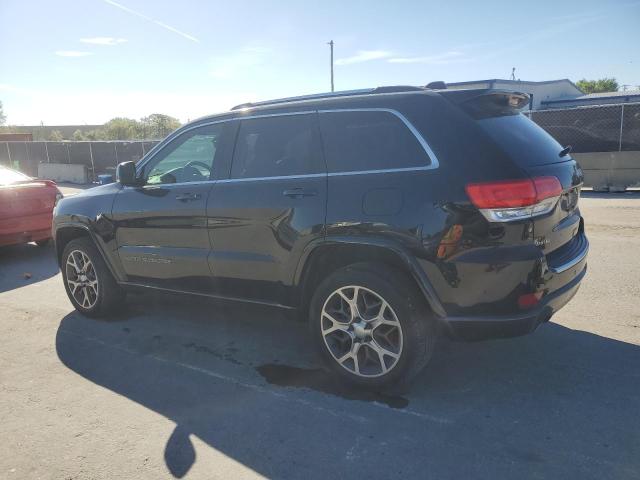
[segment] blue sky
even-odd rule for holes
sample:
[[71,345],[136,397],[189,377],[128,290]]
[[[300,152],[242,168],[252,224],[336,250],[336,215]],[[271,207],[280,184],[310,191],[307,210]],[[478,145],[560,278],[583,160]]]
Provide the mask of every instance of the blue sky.
[[227,109],[240,102],[329,91],[329,39],[335,40],[336,90],[395,84],[423,85],[433,80],[458,81],[491,78],[509,78],[512,67],[516,67],[516,76],[524,80],[573,79],[615,76],[621,84],[640,85],[640,1],[469,1],[312,1],[225,1],[184,0],[169,2],[142,0],[66,0],[48,1],[0,0],[0,97],[10,124],[99,124],[115,116],[139,117],[156,112],[171,114],[183,121]]

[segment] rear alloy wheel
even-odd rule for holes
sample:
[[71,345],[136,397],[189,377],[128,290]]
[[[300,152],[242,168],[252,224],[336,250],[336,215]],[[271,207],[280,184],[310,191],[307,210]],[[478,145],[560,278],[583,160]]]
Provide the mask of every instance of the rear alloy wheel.
[[403,341],[402,327],[395,313],[384,298],[371,290],[361,286],[352,285],[336,289],[326,301],[322,309],[321,326],[325,345],[337,363],[353,374],[364,377],[376,377],[386,374],[395,367],[402,353]]
[[433,351],[437,331],[433,317],[426,301],[412,278],[401,271],[387,265],[371,263],[358,263],[339,269],[328,276],[317,288],[311,301],[310,312],[310,324],[314,340],[325,363],[337,376],[349,383],[365,388],[402,390],[427,363]]
[[76,309],[87,316],[98,317],[107,315],[117,310],[123,305],[124,293],[116,282],[96,247],[89,238],[78,238],[67,244],[62,255],[61,268],[65,289],[69,298]]

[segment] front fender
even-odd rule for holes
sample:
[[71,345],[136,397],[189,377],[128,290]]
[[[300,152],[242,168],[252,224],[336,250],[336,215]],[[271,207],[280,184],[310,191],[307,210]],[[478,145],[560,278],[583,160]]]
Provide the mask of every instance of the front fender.
[[[119,184],[111,184],[100,187],[96,187],[86,190],[79,194],[65,198],[59,202],[54,211],[52,226],[52,235],[58,252],[64,248],[60,241],[75,237],[69,230],[81,230],[91,238],[100,253],[115,279],[119,282],[127,280],[120,264],[117,252],[117,243],[115,237],[115,227],[111,219],[111,213],[114,197],[120,189]],[[58,253],[58,261],[60,264],[60,257]]]

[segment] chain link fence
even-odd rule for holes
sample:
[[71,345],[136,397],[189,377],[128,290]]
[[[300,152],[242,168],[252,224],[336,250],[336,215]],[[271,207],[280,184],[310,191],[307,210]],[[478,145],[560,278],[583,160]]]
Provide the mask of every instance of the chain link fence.
[[632,151],[640,151],[640,103],[621,104],[581,107],[566,109],[558,109],[531,111],[524,113],[549,133],[562,145],[571,145],[574,153]]
[[38,173],[38,163],[47,163],[76,164],[86,165],[90,180],[95,181],[100,174],[115,174],[115,170],[118,163],[126,161],[137,161],[145,155],[158,141],[88,141],[74,142],[70,141],[56,142],[22,142],[11,141],[7,142],[0,142],[0,164],[19,170],[28,175],[36,177]]
[[[623,104],[531,111],[524,113],[549,133],[562,145],[572,145],[574,153],[601,152],[640,151],[640,103]],[[86,166],[90,179],[95,181],[100,174],[114,174],[117,164],[124,161],[138,161],[159,141],[98,141],[74,142],[70,141],[56,142],[32,142],[10,141],[0,143],[0,163],[17,169],[31,176],[37,176],[39,163],[81,164]]]

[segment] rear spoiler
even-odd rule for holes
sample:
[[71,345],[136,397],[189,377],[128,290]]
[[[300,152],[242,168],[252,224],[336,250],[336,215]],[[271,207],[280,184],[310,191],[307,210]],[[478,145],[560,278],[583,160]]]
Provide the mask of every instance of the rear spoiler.
[[475,118],[483,118],[516,114],[530,102],[530,96],[525,93],[505,90],[487,89],[474,89],[472,90],[449,90],[438,92],[445,98],[458,106]]

